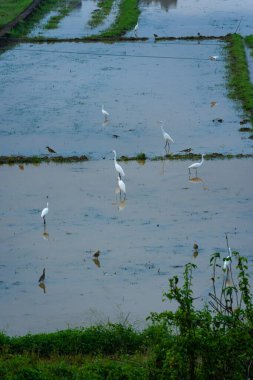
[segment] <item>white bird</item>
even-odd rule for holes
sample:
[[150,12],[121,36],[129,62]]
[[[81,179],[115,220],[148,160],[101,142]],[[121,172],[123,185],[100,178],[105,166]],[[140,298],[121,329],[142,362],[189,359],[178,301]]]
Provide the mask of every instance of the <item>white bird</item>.
[[102,107],[102,113],[104,116],[104,120],[107,121],[108,119],[109,113],[105,110],[103,104]]
[[114,162],[115,168],[118,173],[121,179],[122,176],[126,176],[125,175],[123,168],[117,163],[116,156],[116,152],[115,150],[111,151],[114,153]]
[[216,60],[220,57],[216,55],[212,55],[214,56],[209,56],[209,59],[212,60]]
[[232,254],[231,249],[228,245],[229,254],[224,260],[223,269],[225,270],[229,269],[229,267],[231,263],[232,259]]
[[161,125],[161,128],[163,136],[165,140],[165,147],[164,147],[166,151],[166,147],[169,146],[170,149],[170,142],[174,142],[174,141],[170,135],[164,130],[163,125]]
[[134,28],[134,32],[136,36],[137,35],[138,27],[139,29],[138,20],[137,23]]
[[124,194],[124,199],[126,199],[126,188],[125,184],[121,179],[119,174],[118,179],[118,185],[120,189],[120,198],[121,196],[121,192],[125,193]]
[[192,164],[188,167],[189,171],[189,175],[191,170],[192,169],[196,169],[196,173],[197,171],[197,169],[203,164],[204,160],[204,154],[202,154],[202,157],[201,162],[194,163]]
[[44,208],[41,213],[41,218],[43,218],[44,222],[45,225],[46,223],[46,219],[45,218],[49,211],[49,202],[47,202],[47,207]]

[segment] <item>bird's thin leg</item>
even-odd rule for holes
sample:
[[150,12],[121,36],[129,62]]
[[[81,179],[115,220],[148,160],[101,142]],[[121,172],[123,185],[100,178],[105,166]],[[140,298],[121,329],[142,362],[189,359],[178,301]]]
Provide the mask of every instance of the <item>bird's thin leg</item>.
[[43,217],[43,218],[44,222],[44,226],[46,223],[45,217]]

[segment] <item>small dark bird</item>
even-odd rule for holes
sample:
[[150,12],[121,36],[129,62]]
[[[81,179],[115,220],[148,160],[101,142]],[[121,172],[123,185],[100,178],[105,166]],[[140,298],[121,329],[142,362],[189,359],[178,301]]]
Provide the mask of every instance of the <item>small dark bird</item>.
[[47,148],[49,153],[56,153],[56,151],[48,146],[45,148]]
[[43,272],[38,281],[40,284],[40,282],[44,282],[45,278],[45,269],[44,267]]
[[194,250],[198,250],[198,243],[197,245],[196,240],[193,246]]
[[98,258],[100,254],[100,250],[97,250],[93,255],[93,257]]
[[158,35],[154,33],[153,36],[154,34],[154,38],[158,38]]

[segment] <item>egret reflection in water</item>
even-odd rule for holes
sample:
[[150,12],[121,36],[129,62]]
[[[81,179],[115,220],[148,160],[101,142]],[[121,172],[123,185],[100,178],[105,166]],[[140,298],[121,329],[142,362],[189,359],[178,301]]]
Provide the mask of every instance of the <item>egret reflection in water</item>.
[[125,209],[126,205],[126,199],[123,199],[122,201],[122,198],[119,202],[118,207],[119,211],[123,211]]
[[200,177],[196,176],[195,177],[191,177],[191,175],[189,175],[189,182],[194,183],[201,183],[202,185],[203,190],[208,190],[208,188],[205,184],[204,180]]
[[44,224],[44,228],[42,236],[44,240],[49,240],[49,234],[46,230],[46,224]]
[[151,5],[152,3],[156,4],[160,4],[161,8],[167,12],[170,10],[168,9],[176,9],[177,7],[177,0],[142,0],[142,3],[146,5]]

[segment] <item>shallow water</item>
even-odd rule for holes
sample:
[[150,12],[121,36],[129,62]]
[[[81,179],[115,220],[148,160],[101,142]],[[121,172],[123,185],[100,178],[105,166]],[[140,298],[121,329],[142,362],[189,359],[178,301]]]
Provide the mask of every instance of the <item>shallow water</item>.
[[112,8],[111,12],[101,25],[95,28],[91,28],[89,25],[89,22],[92,16],[92,12],[97,10],[97,0],[82,0],[79,7],[75,9],[67,16],[62,19],[56,29],[45,29],[45,26],[50,18],[51,17],[57,14],[57,12],[53,11],[44,18],[41,21],[33,30],[30,34],[31,37],[38,36],[43,36],[49,38],[75,38],[97,34],[108,28],[114,21],[116,17],[118,6],[116,1]]
[[154,1],[150,0],[142,0],[140,3],[141,16],[140,14],[138,36],[153,37],[154,33],[160,36],[195,36],[199,33],[205,36],[220,36],[236,32],[245,35],[253,34],[252,16],[253,18],[253,9],[251,0],[242,1],[238,0],[224,0],[226,1],[215,0],[211,1],[207,0],[158,0]]
[[[198,180],[188,178],[188,162],[147,162],[144,166],[135,162],[121,164],[126,173],[125,181],[127,192],[127,201],[119,203],[119,195],[115,194],[116,178],[113,159],[66,165],[14,166],[1,166],[0,194],[2,207],[0,216],[1,226],[0,234],[1,246],[0,279],[0,329],[10,334],[23,334],[27,332],[52,331],[68,327],[82,326],[108,320],[122,322],[126,319],[138,327],[143,327],[149,312],[162,310],[169,305],[162,302],[162,292],[167,289],[168,279],[176,274],[180,276],[186,263],[192,261],[198,265],[194,279],[194,289],[196,297],[205,297],[209,292],[211,272],[209,265],[210,254],[219,250],[223,257],[227,256],[225,234],[228,233],[229,242],[232,250],[238,250],[252,262],[252,228],[253,224],[252,159],[241,160],[206,161],[198,172]],[[45,207],[47,194],[49,198],[49,211],[45,232],[40,216],[41,210]],[[45,291],[37,285],[44,266],[46,270]],[[193,257],[193,244],[196,239],[199,246],[198,257]],[[94,262],[91,254],[100,249],[99,262]]]
[[[228,99],[225,84],[226,71],[223,56],[223,43],[216,41],[198,43],[193,42],[159,43],[75,44],[71,43],[30,45],[24,44],[1,55],[0,76],[1,83],[0,106],[1,111],[0,134],[0,150],[2,155],[9,154],[41,155],[46,153],[45,145],[52,146],[60,155],[85,154],[93,158],[110,157],[112,148],[116,148],[121,155],[132,155],[142,152],[152,155],[164,154],[164,142],[158,122],[163,119],[166,129],[175,141],[170,147],[173,153],[191,147],[195,153],[219,152],[224,153],[252,153],[252,141],[247,139],[248,134],[239,133],[240,123],[243,113],[233,100]],[[108,123],[104,124],[101,109],[102,103],[110,114]],[[212,61],[208,59],[210,55],[219,55],[219,61]],[[210,106],[212,101],[216,102],[214,107]],[[218,117],[222,119],[222,123],[217,122]]]

